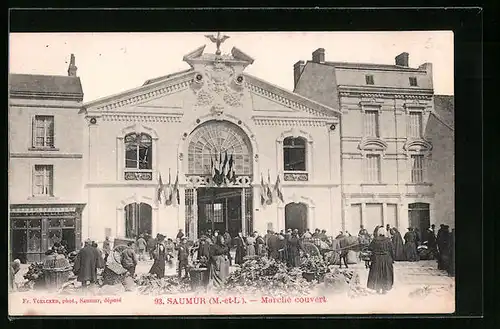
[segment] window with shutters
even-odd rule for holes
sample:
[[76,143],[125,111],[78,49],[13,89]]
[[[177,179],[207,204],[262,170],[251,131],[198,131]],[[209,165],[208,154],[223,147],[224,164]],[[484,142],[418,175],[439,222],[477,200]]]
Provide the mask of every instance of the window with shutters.
[[424,164],[425,160],[424,155],[411,155],[411,182],[414,183],[423,183],[424,181]]
[[53,196],[53,165],[34,165],[33,182],[33,196]]
[[374,85],[374,76],[372,75],[366,75],[365,77],[365,81],[367,85]]
[[364,115],[364,129],[365,137],[379,137],[379,111],[377,110],[365,110]]
[[417,78],[415,77],[411,77],[410,76],[409,81],[410,86],[417,86]]
[[365,173],[365,181],[366,183],[377,184],[381,182],[381,162],[380,155],[378,154],[367,154],[365,160],[365,167],[364,165]]
[[32,142],[32,148],[54,148],[54,116],[46,116],[38,115],[33,118],[32,127],[32,133],[33,137]]
[[418,111],[411,111],[413,112],[409,112],[408,121],[408,137],[413,138],[421,138],[422,136],[422,112]]

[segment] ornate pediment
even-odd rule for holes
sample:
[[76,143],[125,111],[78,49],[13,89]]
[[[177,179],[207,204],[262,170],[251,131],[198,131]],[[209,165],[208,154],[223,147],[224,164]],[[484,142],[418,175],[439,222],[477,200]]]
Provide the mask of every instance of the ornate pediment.
[[379,138],[366,138],[361,140],[358,146],[358,149],[364,151],[374,151],[385,152],[388,146],[386,142]]

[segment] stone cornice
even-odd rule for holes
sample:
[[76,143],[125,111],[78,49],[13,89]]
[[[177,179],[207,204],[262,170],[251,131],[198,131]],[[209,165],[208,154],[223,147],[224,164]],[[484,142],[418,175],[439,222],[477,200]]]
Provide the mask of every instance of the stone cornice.
[[182,90],[187,89],[192,81],[194,73],[193,71],[188,71],[188,72],[172,78],[155,83],[144,85],[138,88],[127,91],[88,103],[84,104],[83,106],[88,112],[99,111],[108,111],[125,106],[133,105],[168,94]]
[[427,100],[432,100],[433,94],[433,90],[420,88],[420,89],[395,88],[391,87],[379,87],[357,86],[350,86],[342,85],[338,86],[339,94],[340,96],[349,97],[359,97],[382,98],[416,99]]
[[177,115],[151,114],[147,114],[121,113],[110,113],[106,113],[102,115],[102,121],[111,121],[134,122],[163,122],[176,123],[180,123],[183,115]]
[[83,154],[77,153],[47,153],[40,151],[32,151],[34,152],[24,153],[18,153],[16,152],[10,153],[10,158],[53,158],[58,159],[56,158],[65,159],[79,159],[83,158]]
[[266,126],[313,126],[317,127],[326,126],[327,124],[336,123],[337,121],[333,122],[331,119],[327,121],[327,118],[320,119],[312,118],[297,118],[289,117],[259,116],[253,116],[252,118],[255,124],[255,125]]
[[245,73],[246,80],[245,87],[249,89],[252,92],[288,107],[320,117],[337,117],[341,115],[340,111],[321,104],[295,93],[288,91],[252,76]]
[[63,100],[81,102],[83,99],[83,94],[55,93],[44,93],[14,91],[10,90],[9,94],[11,98],[28,99],[32,99],[55,100]]

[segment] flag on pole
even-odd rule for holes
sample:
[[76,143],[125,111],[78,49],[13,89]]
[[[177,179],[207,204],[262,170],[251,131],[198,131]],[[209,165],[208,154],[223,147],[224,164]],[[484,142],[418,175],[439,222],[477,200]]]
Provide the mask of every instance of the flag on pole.
[[176,198],[174,199],[173,200],[173,204],[176,205],[180,204],[180,198],[178,186],[179,182],[178,181],[178,171],[176,177],[176,178],[172,192],[172,197],[170,198]]
[[267,195],[267,203],[270,204],[271,204],[273,200],[272,191],[270,187],[271,183],[270,178],[270,174],[268,170],[268,182],[266,187]]
[[233,154],[231,154],[231,155],[228,162],[229,165],[226,177],[228,181],[232,181],[233,180],[231,176],[232,173],[234,177],[233,162]]
[[276,184],[275,182],[274,190],[279,200],[284,203],[284,200],[281,188],[281,184],[279,175],[277,175]]
[[171,198],[172,196],[172,190],[171,177],[170,168],[169,170],[169,177],[168,184],[166,188],[164,188],[165,194],[165,205],[169,206],[172,202]]
[[161,173],[159,173],[158,185],[157,190],[157,201],[158,203],[162,203],[161,197],[164,192],[164,187],[161,176]]
[[263,206],[266,202],[266,194],[265,192],[266,188],[264,182],[262,174],[261,177],[261,182],[260,193],[261,203]]
[[228,163],[228,155],[226,150],[225,152],[225,157],[223,163],[222,170],[221,172],[223,176],[226,176],[225,172],[226,166]]

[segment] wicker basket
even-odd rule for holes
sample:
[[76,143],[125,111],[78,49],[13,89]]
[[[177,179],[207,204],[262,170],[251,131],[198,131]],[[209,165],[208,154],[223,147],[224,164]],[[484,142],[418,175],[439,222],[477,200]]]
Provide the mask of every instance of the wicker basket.
[[73,267],[69,266],[64,268],[45,268],[43,269],[45,281],[46,288],[50,290],[56,290],[61,289],[64,283],[68,282],[72,268]]

